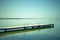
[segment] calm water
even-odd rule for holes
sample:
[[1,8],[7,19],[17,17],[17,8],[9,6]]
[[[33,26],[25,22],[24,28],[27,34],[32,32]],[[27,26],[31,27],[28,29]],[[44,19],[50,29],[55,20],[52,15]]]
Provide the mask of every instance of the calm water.
[[[20,32],[12,34],[11,34],[0,36],[0,40],[60,40],[60,19],[15,19],[11,20],[13,19],[9,20],[4,19],[6,20],[1,20],[0,18],[0,27],[15,26],[18,26],[26,24],[40,24],[38,23],[43,24],[47,24],[51,23],[54,24],[54,28],[44,29],[38,30],[30,31],[26,32],[28,31],[24,32]],[[0,35],[1,35],[1,34],[0,33]]]

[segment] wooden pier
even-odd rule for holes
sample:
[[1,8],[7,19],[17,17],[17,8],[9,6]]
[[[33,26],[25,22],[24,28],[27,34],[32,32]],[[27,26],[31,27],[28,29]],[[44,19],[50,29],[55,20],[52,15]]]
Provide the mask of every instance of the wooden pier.
[[24,30],[37,28],[53,28],[54,26],[54,24],[34,24],[30,25],[26,25],[22,26],[17,26],[5,27],[0,27],[1,32],[3,29],[5,33],[6,32],[9,30],[12,31],[19,29],[17,30]]

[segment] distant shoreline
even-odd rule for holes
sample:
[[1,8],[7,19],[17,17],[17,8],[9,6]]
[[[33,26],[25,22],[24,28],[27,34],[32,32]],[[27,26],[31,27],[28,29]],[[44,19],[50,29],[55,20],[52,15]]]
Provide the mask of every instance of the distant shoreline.
[[60,19],[60,18],[0,18],[1,19]]

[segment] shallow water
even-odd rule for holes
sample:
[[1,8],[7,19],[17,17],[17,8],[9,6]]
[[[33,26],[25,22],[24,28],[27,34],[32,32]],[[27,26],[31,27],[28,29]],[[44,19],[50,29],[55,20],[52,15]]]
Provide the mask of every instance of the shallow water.
[[[15,19],[11,20],[13,19],[9,20],[11,19],[8,20],[4,19],[6,20],[1,20],[0,18],[0,27],[15,26],[18,26],[26,24],[52,24],[50,23],[54,24],[54,28],[50,28],[39,30],[30,31],[26,32],[28,31],[24,32],[22,32],[18,31],[20,32],[15,32],[13,35],[11,31],[11,33],[7,33],[9,34],[7,35],[0,36],[0,40],[60,40],[60,19]],[[0,33],[0,35],[1,35],[1,34]]]

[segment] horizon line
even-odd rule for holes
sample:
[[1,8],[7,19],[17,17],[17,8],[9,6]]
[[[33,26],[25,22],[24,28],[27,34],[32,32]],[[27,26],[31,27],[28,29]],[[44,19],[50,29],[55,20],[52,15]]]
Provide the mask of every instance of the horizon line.
[[1,19],[60,19],[60,18],[0,18]]

